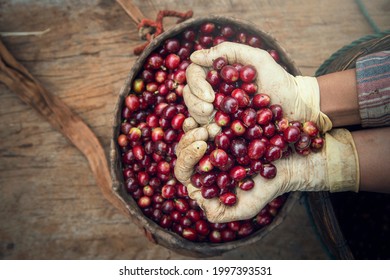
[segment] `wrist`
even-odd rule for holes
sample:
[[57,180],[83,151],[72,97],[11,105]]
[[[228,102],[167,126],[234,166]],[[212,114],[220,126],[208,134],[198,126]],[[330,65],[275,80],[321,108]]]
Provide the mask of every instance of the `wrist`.
[[303,156],[296,154],[294,154],[287,158],[282,159],[275,163],[277,166],[279,174],[283,177],[282,182],[278,185],[281,186],[279,195],[287,192],[296,191],[328,191],[330,190],[327,173],[327,167],[324,149],[322,151],[313,153],[307,156]]
[[359,111],[356,81],[356,73],[354,69],[323,75],[317,78],[320,95],[320,110],[329,117],[335,127],[339,127],[349,125],[356,125],[361,123]]
[[359,162],[357,152],[354,141],[350,132],[345,129],[335,129],[325,135],[325,147],[327,170],[327,183],[329,186],[330,192],[352,191],[357,192],[359,191],[360,175]]

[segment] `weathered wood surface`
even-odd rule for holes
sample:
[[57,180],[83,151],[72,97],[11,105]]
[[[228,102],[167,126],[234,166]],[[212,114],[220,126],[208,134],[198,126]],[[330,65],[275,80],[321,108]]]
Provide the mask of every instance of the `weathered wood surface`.
[[[149,242],[141,231],[104,199],[94,180],[87,161],[79,151],[29,107],[4,86],[0,84],[0,259],[189,259]],[[36,31],[50,28],[50,32],[41,36],[3,37],[3,42],[16,58],[50,91],[57,95],[89,125],[98,137],[108,155],[114,105],[125,78],[136,58],[131,50],[140,43],[136,25],[115,1],[6,1],[0,0],[0,32]],[[304,75],[312,75],[325,59],[341,47],[372,32],[354,1],[318,0],[267,1],[263,0],[218,1],[140,0],[134,2],[145,16],[153,19],[160,9],[172,9],[183,11],[193,9],[194,16],[215,15],[233,16],[251,21],[259,27],[270,32],[289,51]],[[324,259],[328,258],[312,227],[303,204],[297,204],[285,222],[257,245],[230,252],[218,258],[223,259]],[[386,0],[364,1],[370,14],[382,30],[390,28],[390,3]],[[165,20],[169,27],[175,21]]]

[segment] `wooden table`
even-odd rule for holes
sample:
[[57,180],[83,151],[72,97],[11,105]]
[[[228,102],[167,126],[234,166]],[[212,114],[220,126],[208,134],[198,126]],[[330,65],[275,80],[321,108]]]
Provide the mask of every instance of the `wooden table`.
[[[104,199],[96,185],[86,160],[79,151],[29,107],[4,86],[0,85],[0,259],[189,259],[148,241],[140,230]],[[50,91],[61,98],[69,107],[81,116],[97,135],[108,155],[114,105],[125,78],[137,57],[132,54],[133,48],[140,43],[136,25],[114,0],[66,1],[0,1],[0,32],[22,32],[51,30],[40,36],[5,36],[1,39],[15,57],[20,62]],[[215,15],[235,16],[249,21],[274,35],[293,57],[304,75],[312,75],[322,62],[341,47],[365,35],[370,34],[372,30],[354,1],[322,0],[307,1],[301,0],[282,1],[248,0],[233,1],[223,0],[214,1],[204,0],[190,1],[170,0],[164,1],[133,1],[146,17],[154,19],[159,10],[170,9],[181,11],[194,10],[194,16]],[[329,259],[311,224],[303,203],[297,203],[283,224],[255,246],[239,249],[215,258],[222,259]],[[386,0],[364,1],[371,16],[382,30],[390,28],[390,3]],[[167,26],[172,26],[175,21],[166,19]]]

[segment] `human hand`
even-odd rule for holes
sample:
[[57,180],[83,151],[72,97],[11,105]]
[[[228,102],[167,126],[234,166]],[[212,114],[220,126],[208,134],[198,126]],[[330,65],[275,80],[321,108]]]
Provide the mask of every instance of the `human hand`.
[[289,73],[275,61],[267,51],[241,44],[228,42],[224,42],[210,49],[199,50],[193,53],[190,58],[193,63],[187,68],[187,85],[184,92],[184,99],[189,109],[190,113],[199,124],[209,123],[214,113],[212,103],[215,97],[214,91],[211,86],[206,80],[207,67],[212,67],[213,60],[219,57],[226,57],[228,64],[239,63],[246,65],[253,65],[257,71],[257,77],[255,81],[258,87],[258,92],[267,94],[271,97],[272,103],[281,105],[284,111],[284,115],[291,121],[314,121],[322,132],[326,132],[332,128],[332,124],[329,118],[325,114],[320,111],[320,96],[318,83],[316,78],[312,77],[298,76],[295,77]]
[[183,90],[183,95],[184,101],[192,118],[200,125],[204,125],[210,123],[212,120],[214,109],[213,103],[215,96],[214,92],[209,84],[206,80],[206,71],[200,66],[192,63],[188,66],[186,71],[187,83]]
[[325,135],[325,145],[321,151],[305,156],[294,154],[288,157],[273,162],[277,169],[277,175],[272,179],[266,179],[259,175],[252,177],[256,185],[250,190],[246,191],[236,188],[237,202],[232,206],[225,206],[218,198],[204,199],[200,189],[192,185],[190,179],[195,166],[205,153],[207,146],[208,133],[204,127],[187,132],[179,143],[177,153],[178,158],[175,167],[175,174],[178,180],[186,186],[190,197],[195,200],[203,210],[209,222],[226,222],[251,218],[255,216],[264,206],[275,198],[285,193],[295,191],[329,191],[333,192],[346,191],[358,191],[359,181],[359,165],[353,140],[351,135],[347,130],[341,129],[333,130]]

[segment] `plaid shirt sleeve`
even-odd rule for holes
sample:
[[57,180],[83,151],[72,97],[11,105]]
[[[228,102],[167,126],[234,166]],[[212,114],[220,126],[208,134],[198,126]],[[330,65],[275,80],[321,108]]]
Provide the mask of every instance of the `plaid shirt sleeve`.
[[363,127],[367,127],[390,126],[390,51],[383,51],[359,58],[356,63],[356,72],[358,96],[360,115]]

